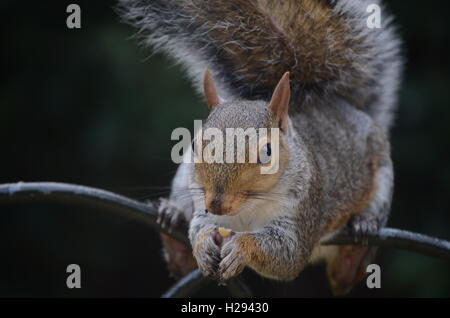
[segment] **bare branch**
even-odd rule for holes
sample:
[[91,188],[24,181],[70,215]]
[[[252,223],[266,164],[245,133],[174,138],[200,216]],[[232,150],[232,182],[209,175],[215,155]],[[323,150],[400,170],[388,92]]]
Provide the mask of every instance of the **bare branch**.
[[200,270],[196,269],[182,278],[170,288],[167,292],[162,295],[162,298],[185,298],[192,295],[197,291],[205,286],[212,281],[204,277],[203,276]]
[[[213,282],[211,280],[204,277],[200,271],[201,270],[196,269],[190,273],[185,276],[176,283],[166,292],[162,296],[162,298],[184,298],[189,296],[193,294],[197,291]],[[246,284],[242,281],[242,277],[238,279],[232,279],[227,282],[226,286],[231,295],[235,298],[249,298],[253,297],[252,293]]]
[[[18,183],[0,185],[0,204],[35,203],[53,204],[54,203],[76,205],[115,213],[126,218],[141,222],[154,230],[163,232],[186,245],[191,246],[184,230],[177,229],[170,233],[165,229],[160,227],[156,220],[158,215],[156,205],[150,202],[144,203],[104,190],[84,186],[49,182],[34,182],[28,183],[20,182]],[[402,230],[385,228],[375,235],[369,235],[367,244],[375,246],[399,248],[450,261],[450,242],[420,234]],[[175,284],[163,297],[184,297],[211,281],[204,279],[199,270],[195,270]],[[361,242],[357,242],[353,236],[348,233],[342,232],[322,243],[324,245],[361,245]],[[240,280],[234,279],[228,282],[228,288],[231,294],[236,297],[251,297],[248,287]]]
[[[450,242],[421,234],[398,229],[384,228],[374,235],[368,235],[367,240],[368,245],[375,246],[396,248],[403,249],[422,254],[428,256],[450,261]],[[322,243],[322,245],[360,245],[349,233],[343,232]]]
[[[105,190],[83,186],[70,184],[49,182],[32,182],[28,183],[20,182],[11,184],[0,184],[0,205],[5,204],[35,203],[76,205],[88,208],[107,211],[138,222],[141,222],[154,230],[163,232],[189,247],[190,243],[185,232],[180,229],[175,229],[169,233],[166,229],[161,227],[156,221],[158,214],[156,205],[151,202],[143,203]],[[212,281],[203,277],[197,269],[175,284],[163,297],[179,297],[190,294],[205,284]],[[250,289],[238,278],[228,281],[227,288],[234,297],[251,297]]]
[[247,285],[242,279],[243,278],[239,277],[236,279],[232,279],[228,281],[226,286],[231,295],[236,298],[249,298],[253,297],[253,294]]
[[155,204],[150,202],[144,203],[104,190],[85,186],[61,183],[49,182],[21,182],[17,183],[0,185],[0,204],[23,203],[38,203],[75,205],[114,213],[125,218],[141,222],[156,231],[160,231],[189,246],[189,241],[185,233],[179,230],[175,230],[169,234],[167,229],[161,227],[156,221],[158,214]]
[[[5,184],[0,185],[0,204],[23,203],[50,203],[75,204],[86,207],[103,210],[121,215],[126,218],[135,220],[144,223],[154,230],[164,232],[179,241],[189,246],[189,242],[184,231],[178,229],[170,233],[165,229],[159,226],[156,221],[158,212],[155,205],[151,202],[143,203],[105,190],[84,186],[61,183],[47,182],[32,182],[28,183],[21,182],[17,183]],[[384,228],[378,234],[369,236],[368,240],[369,244],[382,247],[394,247],[408,250],[434,257],[450,260],[450,242],[420,234],[401,230]],[[349,233],[340,233],[322,244],[327,245],[360,245]]]

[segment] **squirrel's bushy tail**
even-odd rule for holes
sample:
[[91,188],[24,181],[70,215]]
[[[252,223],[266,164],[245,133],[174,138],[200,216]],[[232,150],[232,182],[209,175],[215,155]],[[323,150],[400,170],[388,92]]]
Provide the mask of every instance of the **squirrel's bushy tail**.
[[293,92],[299,98],[298,103],[312,103],[316,101],[344,99],[354,106],[366,111],[385,128],[389,127],[395,103],[401,65],[398,40],[391,26],[391,18],[382,10],[382,26],[379,30],[367,27],[368,9],[371,4],[379,4],[377,0],[174,0],[120,0],[119,11],[125,20],[139,28],[138,34],[148,44],[156,49],[167,52],[186,67],[195,84],[200,88],[205,67],[210,68],[224,98],[269,99],[283,72],[290,71]]

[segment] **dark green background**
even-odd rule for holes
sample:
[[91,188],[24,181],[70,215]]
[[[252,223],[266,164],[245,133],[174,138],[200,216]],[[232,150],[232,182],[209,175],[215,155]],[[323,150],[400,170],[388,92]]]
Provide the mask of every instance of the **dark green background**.
[[[139,48],[130,37],[135,30],[121,23],[113,11],[114,1],[70,1],[80,4],[82,9],[82,30],[70,30],[65,27],[67,1],[4,1],[0,2],[2,42],[2,83],[0,87],[0,183],[23,181],[55,181],[81,184],[103,188],[141,199],[164,195],[176,167],[170,160],[170,134],[175,127],[192,127],[193,119],[204,118],[207,113],[202,99],[194,93],[180,68],[164,57]],[[128,221],[102,213],[73,207],[41,206],[0,207],[0,296],[159,296],[172,282],[161,259],[160,245],[157,235],[136,222]],[[398,114],[392,140],[396,179],[395,194],[390,226],[424,233],[450,240],[450,151],[449,37],[450,21],[448,1],[391,1],[387,5],[394,13],[405,43],[404,50],[407,61]],[[403,251],[383,249],[377,259],[382,268],[382,290],[371,291],[360,285],[350,296],[413,297],[450,296],[450,267],[448,263]],[[245,276],[258,296],[330,296],[322,266],[307,268],[295,282],[279,283],[264,280],[249,272]],[[68,290],[65,284],[66,266],[72,262],[82,267],[82,290]],[[213,287],[203,295],[225,295],[224,290]]]

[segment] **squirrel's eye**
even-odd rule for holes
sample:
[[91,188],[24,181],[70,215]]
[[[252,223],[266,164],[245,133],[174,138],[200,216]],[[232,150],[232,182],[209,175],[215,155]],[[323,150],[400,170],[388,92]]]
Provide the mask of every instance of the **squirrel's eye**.
[[261,149],[258,157],[258,163],[261,164],[266,164],[270,162],[272,153],[271,146],[271,144],[270,143],[266,143]]

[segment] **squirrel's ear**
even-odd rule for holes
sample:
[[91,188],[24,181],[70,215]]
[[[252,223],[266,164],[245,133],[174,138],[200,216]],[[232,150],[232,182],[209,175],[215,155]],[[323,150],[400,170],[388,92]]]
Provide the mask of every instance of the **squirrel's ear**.
[[205,69],[203,87],[204,85],[204,94],[209,110],[211,110],[220,103],[220,99],[217,93],[215,86],[214,81],[210,72],[208,69]]
[[269,106],[281,130],[286,133],[288,126],[288,110],[290,99],[290,78],[289,80],[290,73],[286,72],[281,79],[278,84],[274,91]]

